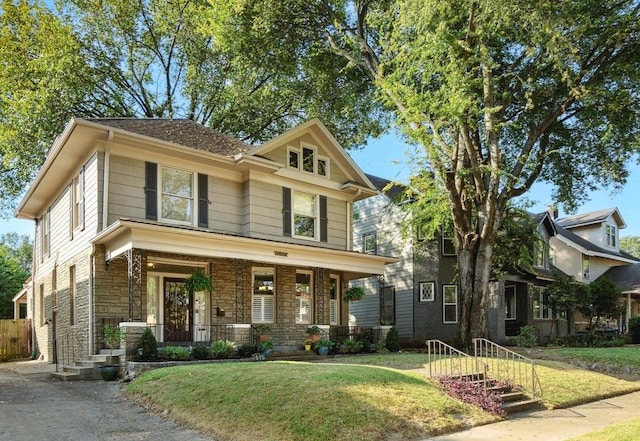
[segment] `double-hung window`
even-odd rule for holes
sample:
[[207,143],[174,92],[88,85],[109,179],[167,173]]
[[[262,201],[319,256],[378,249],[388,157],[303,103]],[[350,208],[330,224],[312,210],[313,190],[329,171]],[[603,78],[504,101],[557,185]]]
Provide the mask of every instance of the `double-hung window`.
[[608,246],[615,247],[616,245],[616,227],[611,225],[606,225],[605,228],[605,233],[606,243]]
[[443,323],[458,323],[458,304],[457,285],[443,285]]
[[549,298],[548,294],[544,288],[534,288],[533,297],[533,319],[547,319],[551,318],[551,314],[549,306]]
[[161,219],[193,225],[194,213],[194,173],[167,167],[162,167],[161,176]]
[[338,325],[340,313],[339,309],[340,289],[340,281],[339,276],[335,275],[331,275],[329,284],[330,302],[330,325]]
[[589,279],[590,275],[590,262],[589,257],[588,255],[582,254],[582,275],[584,279]]
[[450,229],[443,229],[441,238],[442,242],[442,255],[447,256],[452,256],[456,255],[456,250],[455,241],[453,233]]
[[84,167],[73,180],[72,187],[72,229],[84,229],[85,205],[84,185],[85,187],[84,178]]
[[313,293],[313,285],[312,272],[308,271],[296,271],[296,285],[295,308],[295,320],[297,324],[310,324],[312,315]]
[[252,323],[273,323],[275,316],[275,270],[272,268],[254,268],[253,273],[253,288],[252,311]]
[[302,192],[294,191],[293,194],[293,237],[311,238],[315,240],[317,232],[318,206],[316,195]]

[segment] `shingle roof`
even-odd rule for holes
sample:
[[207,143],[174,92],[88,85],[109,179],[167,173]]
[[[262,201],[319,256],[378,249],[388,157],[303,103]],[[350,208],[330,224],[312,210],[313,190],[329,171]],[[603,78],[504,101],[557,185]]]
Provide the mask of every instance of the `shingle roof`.
[[555,220],[555,223],[565,228],[571,228],[584,225],[588,225],[601,222],[607,219],[611,215],[617,211],[617,208],[608,208],[597,211],[569,216]]
[[566,229],[561,226],[556,222],[556,226],[557,234],[570,240],[574,243],[589,251],[605,254],[620,258],[638,261],[639,259],[628,253],[622,250],[618,251],[610,250],[601,247],[589,241]]
[[609,268],[601,277],[607,277],[613,282],[624,292],[633,291],[640,292],[640,263],[634,264],[613,267]]
[[404,192],[405,191],[405,187],[399,184],[394,183],[388,187],[388,186],[392,181],[376,176],[370,174],[366,174],[367,177],[376,188],[379,191],[385,194],[390,199],[395,202],[401,202],[398,200]]
[[146,136],[208,152],[229,156],[246,152],[254,147],[211,128],[202,125],[188,119],[137,118],[89,118],[85,120]]

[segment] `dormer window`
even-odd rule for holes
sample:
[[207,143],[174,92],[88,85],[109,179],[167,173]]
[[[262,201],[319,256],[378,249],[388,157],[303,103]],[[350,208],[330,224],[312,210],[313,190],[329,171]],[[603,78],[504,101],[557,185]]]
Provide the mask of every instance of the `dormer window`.
[[589,279],[590,265],[589,256],[584,254],[582,254],[582,268],[583,278],[585,279]]
[[549,248],[547,244],[536,244],[534,251],[534,261],[533,263],[535,267],[544,268],[548,268],[549,258]]
[[328,158],[317,155],[316,147],[308,145],[304,145],[300,148],[288,147],[288,168],[294,169],[319,176],[324,177],[329,177],[329,167],[330,163]]
[[616,247],[616,227],[611,225],[605,225],[605,242],[608,246],[615,247]]

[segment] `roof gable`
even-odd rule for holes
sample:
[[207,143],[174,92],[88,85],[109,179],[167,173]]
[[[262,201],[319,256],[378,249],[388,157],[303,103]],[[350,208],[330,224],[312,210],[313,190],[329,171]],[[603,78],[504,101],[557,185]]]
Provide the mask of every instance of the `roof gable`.
[[599,224],[606,221],[609,217],[613,217],[619,229],[626,228],[626,224],[623,219],[618,209],[619,208],[609,208],[601,210],[569,216],[555,220],[556,223],[562,227],[568,229],[586,226],[590,225]]

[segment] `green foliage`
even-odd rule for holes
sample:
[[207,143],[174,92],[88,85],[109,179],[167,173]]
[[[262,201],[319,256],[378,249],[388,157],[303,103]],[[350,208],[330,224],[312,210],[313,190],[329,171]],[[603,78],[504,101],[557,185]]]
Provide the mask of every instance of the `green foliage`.
[[495,274],[502,275],[521,268],[532,271],[534,261],[533,253],[539,250],[543,253],[548,251],[548,245],[545,243],[538,230],[538,225],[532,217],[525,209],[514,206],[510,206],[506,212],[505,217],[501,223],[495,239],[493,266]]
[[330,349],[331,349],[335,346],[335,342],[332,341],[326,338],[321,338],[321,339],[315,342],[315,348],[326,347]]
[[322,332],[321,328],[316,325],[315,325],[308,327],[307,330],[308,335],[320,335]]
[[167,360],[190,360],[190,352],[186,348],[179,346],[164,346],[161,351],[162,357]]
[[268,332],[270,331],[270,327],[268,325],[264,324],[259,324],[253,326],[254,331],[259,335],[264,335]]
[[528,348],[536,345],[537,339],[535,329],[532,325],[527,325],[520,328],[520,335],[519,344],[524,347]]
[[640,258],[640,236],[628,236],[626,237],[621,237],[619,240],[619,245],[621,250],[623,250],[637,258]]
[[13,297],[23,288],[23,284],[30,274],[21,266],[19,261],[13,256],[14,252],[4,244],[0,244],[0,319],[8,319],[13,318]]
[[190,292],[206,291],[211,292],[213,288],[211,276],[206,274],[201,268],[197,268],[195,272],[185,279],[185,283],[186,289]]
[[345,302],[360,301],[365,297],[366,293],[363,287],[359,286],[350,286],[343,294],[343,299]]
[[357,353],[361,351],[363,347],[363,343],[359,340],[353,338],[349,338],[344,340],[340,347],[340,351],[346,353]]
[[235,343],[227,340],[218,340],[211,343],[210,353],[213,357],[217,359],[225,358],[229,358],[235,350]]
[[397,329],[394,325],[388,332],[385,341],[385,347],[391,352],[398,352],[401,347],[400,343],[399,334]]
[[212,352],[210,348],[208,346],[202,345],[197,345],[191,348],[191,357],[196,360],[203,360],[209,358]]
[[246,358],[251,357],[255,352],[256,354],[257,350],[256,346],[248,344],[244,344],[237,348],[238,357],[242,358]]
[[140,361],[155,361],[157,358],[157,342],[155,337],[150,327],[144,329],[139,341],[137,349],[138,351]]
[[628,325],[628,331],[631,336],[633,344],[640,344],[640,316],[633,316],[629,318]]
[[121,341],[126,338],[126,331],[118,326],[113,326],[105,325],[103,328],[103,334],[102,341],[110,350],[110,354],[112,355],[113,350],[119,348]]
[[258,348],[259,352],[263,352],[268,351],[273,349],[274,345],[272,340],[270,339],[265,340],[265,341],[258,344]]
[[577,308],[589,321],[592,335],[598,326],[600,318],[607,317],[613,317],[619,315],[622,310],[622,305],[620,301],[622,293],[620,289],[609,279],[605,277],[600,277],[589,285],[584,288],[578,300]]

